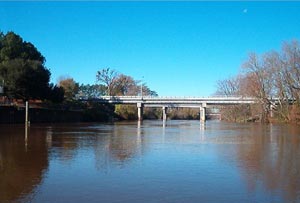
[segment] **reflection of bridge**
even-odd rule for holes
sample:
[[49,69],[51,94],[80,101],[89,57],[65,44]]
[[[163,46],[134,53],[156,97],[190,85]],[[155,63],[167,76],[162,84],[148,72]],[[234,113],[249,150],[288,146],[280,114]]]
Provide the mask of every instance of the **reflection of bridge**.
[[167,108],[177,107],[200,108],[200,120],[205,121],[206,108],[210,106],[221,105],[251,104],[256,103],[258,101],[254,98],[237,96],[233,97],[160,97],[142,96],[144,97],[138,96],[102,96],[97,99],[97,102],[101,103],[120,104],[132,104],[137,105],[138,111],[138,119],[142,121],[143,107],[158,107],[162,108],[163,112],[163,119],[165,120],[167,117]]

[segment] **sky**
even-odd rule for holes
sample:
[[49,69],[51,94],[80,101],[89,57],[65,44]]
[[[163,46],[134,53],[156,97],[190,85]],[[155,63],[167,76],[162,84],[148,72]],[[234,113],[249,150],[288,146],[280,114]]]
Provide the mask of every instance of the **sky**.
[[215,93],[217,81],[235,76],[241,72],[241,66],[247,59],[248,54],[252,52],[262,54],[268,51],[280,50],[283,42],[300,39],[300,2],[173,2],[135,2],[0,2],[0,30],[5,33],[11,31],[17,33],[26,41],[33,43],[46,59],[46,66],[51,70],[51,81],[56,83],[61,76],[68,76],[74,78],[77,82],[87,84],[96,84],[96,71],[109,67],[143,82],[151,89],[155,91],[161,96],[210,96]]

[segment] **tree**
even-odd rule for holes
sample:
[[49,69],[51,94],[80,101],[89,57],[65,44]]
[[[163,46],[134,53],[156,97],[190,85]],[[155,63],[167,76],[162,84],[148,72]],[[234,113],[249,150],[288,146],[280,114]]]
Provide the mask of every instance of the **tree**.
[[[246,96],[256,97],[260,104],[259,108],[256,107],[259,105],[250,105],[252,113],[256,111],[256,115],[260,114],[260,120],[263,122],[268,121],[269,115],[271,108],[277,119],[279,120],[300,123],[300,46],[299,42],[294,40],[290,42],[285,42],[282,47],[281,52],[271,51],[273,52],[268,52],[260,56],[254,53],[250,54],[247,61],[243,65],[243,75],[239,78],[239,83],[235,83],[230,79],[218,82],[218,91],[226,95],[230,95],[233,92],[237,92],[241,95]],[[277,98],[276,105],[272,102],[271,98]],[[293,99],[293,104],[291,104],[291,99]]]
[[102,84],[98,85],[99,84],[91,85],[87,84],[87,85],[82,84],[79,86],[79,90],[78,93],[79,97],[90,99],[97,98],[97,97],[105,95],[106,89],[107,88],[103,85]]
[[96,79],[97,81],[106,85],[107,89],[107,95],[112,96],[114,96],[113,92],[113,86],[115,85],[115,81],[116,79],[119,75],[119,73],[115,70],[109,68],[105,68],[98,71],[97,70]]
[[[97,80],[103,84],[107,87],[107,95],[114,96],[134,96],[139,94],[141,90],[141,86],[137,83],[141,82],[136,80],[132,77],[124,74],[121,74],[114,70],[109,69],[111,68],[107,68],[99,71],[98,71],[96,76]],[[115,111],[121,118],[128,119],[136,119],[137,115],[136,106],[128,105],[116,105]],[[143,94],[144,96],[148,95],[157,96],[157,92],[150,90],[151,89],[144,84],[143,85]],[[149,113],[150,115],[150,110]]]
[[132,96],[136,95],[138,91],[137,83],[131,76],[123,75],[125,74],[121,74],[115,79],[112,90],[114,95],[125,96]]
[[217,81],[217,88],[216,95],[227,96],[231,96],[238,95],[240,90],[240,77],[235,77],[227,79]]
[[[232,77],[228,79],[220,80],[217,83],[217,89],[216,93],[217,95],[226,96],[233,96],[246,94],[243,91],[243,86],[245,79],[244,77],[240,75],[236,77]],[[250,117],[250,110],[249,105],[245,104],[241,104],[237,105],[227,106],[226,108],[222,108],[221,107],[220,112],[222,115],[222,119],[224,120],[237,122],[241,122],[241,121],[245,122],[247,119],[247,117]]]
[[73,78],[67,77],[61,77],[59,80],[58,86],[63,88],[64,92],[64,97],[66,100],[70,100],[74,99],[75,96],[78,92],[79,88],[79,84],[75,82]]
[[268,119],[270,108],[270,103],[271,105],[270,99],[272,95],[273,87],[273,70],[268,65],[268,61],[269,59],[267,54],[262,57],[257,56],[255,53],[250,53],[249,56],[248,60],[243,64],[243,67],[245,71],[246,76],[245,76],[247,84],[248,84],[247,92],[248,96],[252,96],[257,98],[261,105],[261,116],[260,120],[265,123]]
[[45,60],[44,56],[39,52],[33,44],[26,42],[18,35],[12,32],[8,32],[5,36],[2,32],[0,35],[0,78],[4,80],[5,94],[10,97],[16,98],[27,99],[43,99],[47,98],[47,92],[49,91],[49,87],[50,71],[44,66]]
[[[278,112],[279,114],[284,120],[293,122],[298,123],[300,122],[300,46],[298,41],[295,40],[290,42],[285,42],[282,47],[281,62],[281,71],[279,72],[283,79],[282,86],[284,93],[279,101],[280,103],[280,108]],[[295,99],[295,103],[292,107],[287,99]]]
[[157,92],[150,89],[146,84],[141,84],[143,85],[139,87],[143,89],[142,90],[143,96],[158,96]]
[[285,78],[286,85],[288,89],[290,96],[298,100],[299,102],[300,98],[300,47],[298,42],[297,41],[293,41],[290,43],[284,43],[282,50],[283,54],[282,59]]
[[59,103],[63,101],[64,99],[64,89],[61,87],[56,86],[58,85],[50,84],[50,86],[48,94],[48,99],[55,103]]

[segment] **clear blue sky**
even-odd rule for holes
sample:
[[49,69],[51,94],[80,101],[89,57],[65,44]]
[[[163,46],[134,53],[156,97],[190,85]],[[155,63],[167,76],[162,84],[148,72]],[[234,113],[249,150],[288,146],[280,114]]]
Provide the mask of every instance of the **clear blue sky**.
[[106,67],[110,67],[140,80],[143,76],[148,86],[162,96],[208,96],[214,93],[217,80],[236,75],[240,70],[240,66],[246,59],[249,52],[262,53],[271,50],[279,50],[282,42],[300,38],[300,2],[158,2],[46,2],[0,2],[0,30],[4,32],[13,31],[22,36],[24,40],[31,42],[40,50],[47,60],[46,65],[51,71],[52,75],[51,80],[55,83],[60,76],[69,75],[80,83],[95,83],[96,71]]

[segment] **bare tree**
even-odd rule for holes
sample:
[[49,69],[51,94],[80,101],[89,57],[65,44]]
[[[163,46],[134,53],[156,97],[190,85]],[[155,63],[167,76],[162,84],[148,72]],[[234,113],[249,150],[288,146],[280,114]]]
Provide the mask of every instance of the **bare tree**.
[[293,41],[290,43],[284,43],[282,50],[283,54],[282,59],[284,67],[284,71],[285,81],[289,91],[290,96],[298,100],[299,102],[300,98],[300,49],[299,44],[297,41]]
[[287,74],[286,63],[281,54],[277,52],[273,51],[274,52],[270,52],[265,55],[265,66],[268,71],[272,72],[273,73],[269,75],[269,82],[270,80],[272,85],[271,89],[270,96],[278,98],[278,104],[275,109],[273,109],[280,118],[281,119],[288,121],[289,119],[289,98],[291,98],[291,95],[287,83],[286,72]]
[[217,81],[217,88],[216,95],[220,95],[229,96],[237,95],[239,91],[240,85],[240,78],[238,77],[233,77],[231,78]]
[[97,71],[96,78],[97,81],[101,83],[102,83],[107,86],[107,95],[112,96],[113,96],[113,87],[117,78],[119,75],[119,74],[116,70],[108,68],[104,68],[99,71]]
[[267,65],[266,66],[268,57],[266,55],[262,57],[257,56],[255,53],[250,53],[249,56],[248,60],[243,64],[243,68],[244,68],[247,80],[248,86],[250,87],[248,90],[248,94],[255,97],[260,101],[261,107],[261,116],[260,120],[263,122],[266,122],[268,118],[270,107],[270,99],[272,91],[273,84],[272,83],[272,71]]
[[[277,118],[284,121],[300,122],[300,45],[298,41],[293,41],[284,43],[280,52],[276,52],[274,51],[266,53],[260,56],[254,53],[249,54],[247,61],[243,65],[243,72],[242,76],[237,77],[238,81],[234,78],[218,81],[217,86],[217,94],[226,95],[232,95],[237,94],[247,96],[256,97],[260,104],[260,109],[255,105],[250,106],[253,112],[260,112],[260,120],[263,122],[268,121],[270,110],[272,108],[276,114]],[[272,106],[272,98],[278,98],[276,107]],[[297,101],[291,105],[290,99]],[[233,108],[227,111],[233,113]]]
[[[219,95],[226,96],[230,96],[243,95],[242,92],[242,88],[244,83],[244,79],[243,76],[239,75],[236,77],[232,77],[228,79],[220,80],[217,83],[217,89],[216,94]],[[226,108],[220,108],[220,112],[222,115],[222,119],[224,120],[238,122],[245,122],[250,116],[250,110],[249,105],[241,104],[239,105],[226,106]]]

